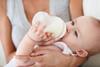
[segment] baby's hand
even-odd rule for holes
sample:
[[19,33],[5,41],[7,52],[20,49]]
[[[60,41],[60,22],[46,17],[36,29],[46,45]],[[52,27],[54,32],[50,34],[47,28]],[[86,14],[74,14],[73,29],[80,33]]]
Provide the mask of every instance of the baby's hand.
[[28,35],[33,41],[41,45],[48,44],[52,42],[53,41],[52,34],[53,33],[48,32],[44,32],[44,30],[46,26],[47,25],[42,23],[38,23],[33,25],[32,26],[30,30],[29,29]]

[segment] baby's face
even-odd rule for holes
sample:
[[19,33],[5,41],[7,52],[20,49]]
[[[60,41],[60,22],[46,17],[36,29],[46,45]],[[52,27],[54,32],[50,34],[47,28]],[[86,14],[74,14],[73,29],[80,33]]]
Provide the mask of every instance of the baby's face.
[[62,40],[67,43],[72,50],[75,50],[81,48],[91,49],[92,48],[98,48],[99,47],[100,49],[100,46],[97,45],[98,41],[97,43],[98,39],[100,42],[100,26],[99,29],[97,23],[96,25],[97,21],[95,19],[88,17],[80,17],[76,19],[67,23],[67,30],[65,35],[63,39]]

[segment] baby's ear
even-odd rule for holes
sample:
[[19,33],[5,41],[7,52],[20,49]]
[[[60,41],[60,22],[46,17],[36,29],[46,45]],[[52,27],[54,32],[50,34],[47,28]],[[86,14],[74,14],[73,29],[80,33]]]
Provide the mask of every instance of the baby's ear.
[[82,49],[77,49],[79,50],[76,50],[75,54],[76,52],[77,56],[82,57],[87,57],[88,56],[88,52],[86,50]]

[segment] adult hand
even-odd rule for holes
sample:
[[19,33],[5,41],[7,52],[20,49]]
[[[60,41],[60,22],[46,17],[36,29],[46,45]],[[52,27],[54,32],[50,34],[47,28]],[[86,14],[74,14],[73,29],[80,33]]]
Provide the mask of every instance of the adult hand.
[[37,62],[37,63],[32,66],[35,67],[69,67],[69,66],[71,62],[71,58],[72,60],[71,56],[67,56],[63,54],[62,53],[57,51],[43,50],[41,52],[41,50],[37,52],[36,53],[37,56],[33,57],[32,59]]
[[[61,51],[55,47],[52,46],[40,47],[39,49],[37,49],[37,51],[34,53],[35,55],[32,57],[31,58],[29,62],[28,62],[24,64],[23,63],[18,64],[17,66],[22,66],[22,67],[25,67],[25,66],[28,67],[28,66],[32,66],[32,67],[69,67],[69,64],[70,64],[72,57],[71,56],[68,56],[61,53]],[[32,61],[30,62],[30,61]]]

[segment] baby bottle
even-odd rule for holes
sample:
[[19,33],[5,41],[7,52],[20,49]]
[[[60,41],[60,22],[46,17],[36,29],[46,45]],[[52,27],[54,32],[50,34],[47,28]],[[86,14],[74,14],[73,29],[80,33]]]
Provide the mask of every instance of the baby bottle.
[[66,23],[60,18],[56,16],[52,16],[45,12],[41,11],[37,13],[36,13],[33,18],[32,22],[32,26],[33,25],[37,23],[45,23],[46,24],[46,28],[44,30],[45,32],[49,32],[52,33],[53,39],[54,37],[56,41],[57,40],[63,37],[66,32]]

